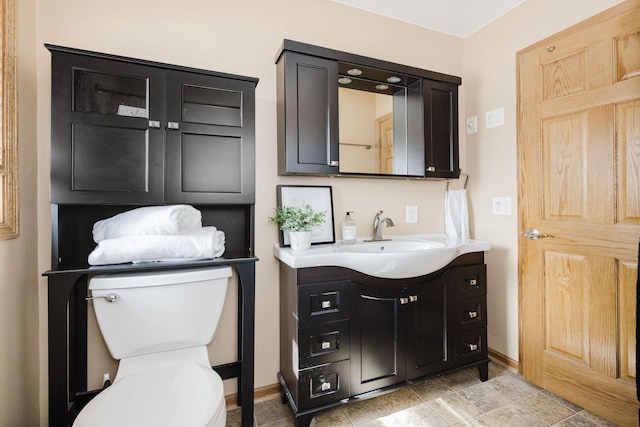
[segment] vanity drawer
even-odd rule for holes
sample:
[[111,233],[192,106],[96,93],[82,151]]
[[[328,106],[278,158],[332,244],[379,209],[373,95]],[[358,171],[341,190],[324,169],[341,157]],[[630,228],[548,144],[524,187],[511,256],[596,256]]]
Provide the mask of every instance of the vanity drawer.
[[298,308],[299,320],[299,326],[309,326],[315,324],[345,320],[349,319],[349,282],[345,281],[318,284],[302,285],[298,287],[299,304]]
[[486,311],[487,307],[486,298],[483,294],[482,296],[468,298],[460,300],[456,303],[457,308],[456,319],[456,324],[460,330],[466,330],[487,326]]
[[350,369],[349,360],[332,363],[301,371],[300,370],[298,410],[302,410],[327,404],[349,397],[350,393]]
[[474,265],[462,267],[458,267],[456,273],[456,281],[455,285],[457,298],[466,298],[474,296],[485,295],[487,291],[486,284],[486,264]]
[[298,333],[299,361],[300,367],[303,368],[343,360],[349,358],[349,321],[341,321],[315,327],[301,328]]
[[487,335],[486,328],[483,327],[478,329],[462,332],[459,334],[459,338],[457,342],[455,353],[456,361],[457,366],[487,358]]

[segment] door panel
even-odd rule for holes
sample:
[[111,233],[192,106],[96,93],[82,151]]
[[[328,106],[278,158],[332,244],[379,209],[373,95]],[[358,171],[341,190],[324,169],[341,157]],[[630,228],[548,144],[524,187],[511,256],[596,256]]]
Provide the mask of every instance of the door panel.
[[522,373],[526,379],[621,425],[637,425],[639,403],[636,398],[636,340],[635,283],[637,275],[637,246],[640,235],[640,57],[640,1],[634,0],[622,4],[518,53],[519,217],[521,232],[533,227],[550,237],[538,240],[527,240],[522,235],[519,243],[520,289],[520,357]]

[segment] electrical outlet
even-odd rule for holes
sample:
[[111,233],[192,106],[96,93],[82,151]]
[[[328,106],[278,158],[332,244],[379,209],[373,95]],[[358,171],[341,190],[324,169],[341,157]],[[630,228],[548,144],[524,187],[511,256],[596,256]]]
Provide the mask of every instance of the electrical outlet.
[[406,206],[406,223],[409,224],[417,224],[418,222],[418,206]]

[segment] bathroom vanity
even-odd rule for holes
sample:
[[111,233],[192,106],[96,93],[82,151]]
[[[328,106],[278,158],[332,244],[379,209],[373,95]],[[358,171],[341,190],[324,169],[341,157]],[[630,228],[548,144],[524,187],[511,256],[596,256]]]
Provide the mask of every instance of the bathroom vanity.
[[[295,253],[288,248],[274,247],[274,254],[280,261],[281,324],[279,380],[283,388],[283,401],[288,401],[295,414],[298,427],[308,426],[316,412],[345,403],[354,398],[362,398],[427,377],[474,365],[478,365],[480,380],[488,380],[486,297],[487,286],[484,253],[490,246],[484,242],[469,241],[465,244],[431,237],[442,242],[442,246],[429,250],[392,253],[350,251],[349,245],[329,245]],[[445,266],[414,267],[428,272],[411,271],[407,273],[389,268],[384,272],[375,269],[375,276],[355,269],[367,270],[366,263],[387,266],[395,265],[393,257],[418,258],[431,251]],[[386,242],[371,242],[363,245],[385,246]]]

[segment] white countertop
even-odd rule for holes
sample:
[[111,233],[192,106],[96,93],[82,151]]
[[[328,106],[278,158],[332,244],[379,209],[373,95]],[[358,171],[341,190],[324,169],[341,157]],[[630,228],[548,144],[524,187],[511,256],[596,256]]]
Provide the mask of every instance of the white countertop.
[[[447,238],[445,234],[418,234],[398,236],[384,236],[391,241],[421,241],[438,242],[440,247],[430,249],[399,252],[359,252],[353,251],[352,245],[342,243],[313,245],[309,250],[295,251],[289,247],[285,247],[275,244],[273,250],[274,256],[285,264],[293,268],[302,268],[324,266],[335,266],[349,268],[371,276],[385,278],[405,278],[422,276],[436,271],[444,267],[460,255],[473,252],[481,252],[490,250],[490,243],[485,241],[466,239]],[[355,244],[377,245],[384,246],[385,241],[363,243],[361,239]]]

